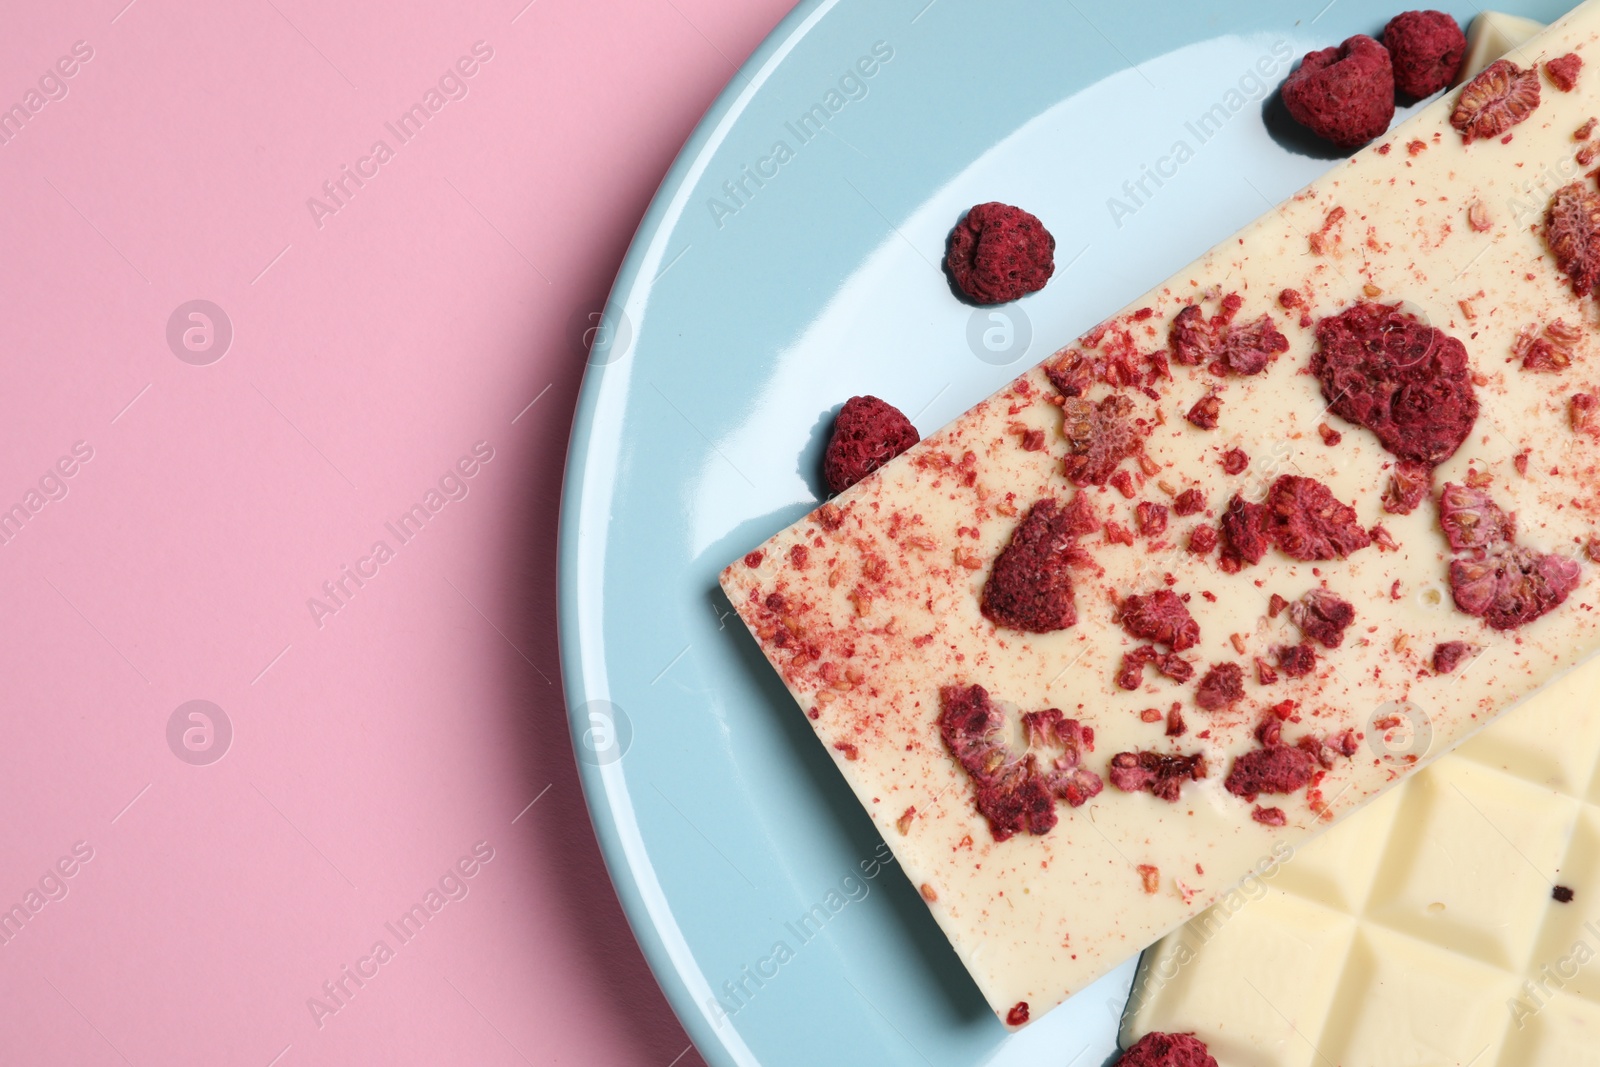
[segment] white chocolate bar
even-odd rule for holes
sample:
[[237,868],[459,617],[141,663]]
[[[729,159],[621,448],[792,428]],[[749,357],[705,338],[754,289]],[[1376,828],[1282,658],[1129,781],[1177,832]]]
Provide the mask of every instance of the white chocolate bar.
[[[1594,566],[1584,555],[1600,514],[1600,439],[1573,430],[1569,396],[1600,381],[1593,297],[1575,297],[1546,245],[1539,225],[1552,191],[1581,175],[1574,132],[1600,109],[1600,73],[1586,68],[1570,94],[1543,83],[1541,105],[1508,136],[1466,142],[1451,124],[1453,91],[1131,305],[1076,346],[1096,358],[1123,341],[1140,352],[1162,348],[1177,314],[1195,302],[1210,316],[1226,293],[1241,297],[1240,324],[1270,314],[1289,346],[1258,376],[1223,375],[1176,364],[1151,390],[1119,389],[1148,429],[1141,458],[1122,461],[1132,498],[1106,485],[1076,490],[1063,472],[1069,446],[1055,388],[1039,367],[723,571],[722,584],[998,1016],[1016,1025],[1043,1013],[1207,907],[1262,861],[1375,798],[1417,766],[1382,742],[1402,705],[1424,709],[1439,754],[1600,647]],[[1467,346],[1480,411],[1469,437],[1435,472],[1433,493],[1409,516],[1385,514],[1381,499],[1395,460],[1372,432],[1332,415],[1308,364],[1316,347],[1315,321],[1364,301],[1395,302]],[[1005,712],[1013,755],[1023,746],[1017,714],[1055,708],[1095,733],[1082,767],[1106,780],[1105,790],[1079,807],[1057,802],[1053,828],[998,840],[977,806],[977,786],[940,737],[941,687],[982,685]],[[1076,625],[1044,634],[997,627],[979,609],[992,566],[1035,500],[1084,498],[1100,518],[1131,530],[1137,501],[1173,503],[1171,492],[1202,489],[1211,517],[1173,518],[1165,536],[1107,540],[1107,528],[1078,542],[1093,561],[1074,572]],[[1454,607],[1437,489],[1472,478],[1517,519],[1517,542],[1538,553],[1560,553],[1577,566],[1578,584],[1561,606],[1514,631],[1494,630]],[[1235,574],[1184,548],[1194,527],[1215,524],[1231,495],[1253,502],[1286,475],[1315,479],[1387,537],[1342,559],[1303,562],[1275,549]],[[1168,588],[1188,597],[1200,641],[1182,654],[1202,672],[1221,662],[1244,667],[1244,700],[1220,712],[1196,707],[1196,688],[1148,672],[1135,692],[1115,684],[1124,653],[1140,645],[1116,621],[1123,596]],[[1240,757],[1262,748],[1256,731],[1269,707],[1296,700],[1284,740],[1356,738],[1352,752],[1332,757],[1307,789],[1248,800],[1224,788]],[[1354,605],[1355,621],[1339,648],[1320,648],[1312,675],[1258,685],[1251,664],[1301,637],[1286,615],[1269,611],[1271,594],[1292,602],[1320,586]],[[1114,753],[1143,752],[1204,757],[1206,777],[1182,783],[1176,802],[1113,787],[1108,766]],[[1588,3],[1524,47],[1539,56],[1594,55],[1600,10]],[[1556,374],[1524,371],[1513,355],[1558,320],[1583,336],[1561,342],[1573,364]],[[1430,669],[1434,646],[1460,640],[1482,652],[1450,676]],[[1216,429],[1191,426],[1183,414],[1212,391],[1224,400]],[[1141,713],[1178,703],[1188,729],[1179,737]],[[1243,473],[1227,474],[1220,460],[1235,447],[1250,457]],[[1305,319],[1279,301],[1288,288],[1308,305]],[[1029,431],[1043,432],[1044,448],[1028,450]],[[1096,402],[1113,390],[1098,383],[1085,395]]]

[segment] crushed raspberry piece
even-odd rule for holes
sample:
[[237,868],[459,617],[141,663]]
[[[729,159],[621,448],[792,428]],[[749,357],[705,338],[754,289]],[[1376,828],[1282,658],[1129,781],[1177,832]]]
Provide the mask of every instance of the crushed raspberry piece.
[[1308,53],[1282,85],[1281,96],[1291,116],[1310,131],[1342,148],[1357,148],[1384,133],[1394,114],[1395,75],[1388,50],[1368,35],[1354,35],[1338,46]]
[[1600,279],[1600,196],[1584,182],[1573,182],[1557,190],[1552,196],[1545,215],[1545,241],[1557,261],[1558,269],[1567,276],[1574,294],[1581,297],[1592,293]]
[[1320,380],[1323,398],[1335,414],[1372,431],[1388,451],[1401,459],[1435,466],[1453,454],[1470,433],[1479,411],[1463,343],[1399,310],[1401,306],[1362,302],[1317,322],[1318,347],[1311,359],[1311,372]]
[[1217,1067],[1217,1061],[1210,1055],[1206,1044],[1195,1037],[1193,1033],[1170,1034],[1151,1031],[1130,1047],[1112,1067]]
[[1151,662],[1163,676],[1180,683],[1187,682],[1193,675],[1194,669],[1191,664],[1176,653],[1156,653]]
[[1205,507],[1205,495],[1200,489],[1192,488],[1181,492],[1175,499],[1173,509],[1177,515],[1186,517],[1203,511]]
[[1207,525],[1197,527],[1191,532],[1187,545],[1187,551],[1199,555],[1207,555],[1216,548],[1219,540],[1218,528]]
[[1296,792],[1310,781],[1317,767],[1316,757],[1302,748],[1288,746],[1276,741],[1238,756],[1223,783],[1228,792],[1251,801],[1261,793],[1288,794]]
[[1555,87],[1562,92],[1570,92],[1575,86],[1582,64],[1582,59],[1574,53],[1568,53],[1562,56],[1547,61],[1544,66],[1545,73]]
[[1276,669],[1257,656],[1254,661],[1256,669],[1256,676],[1257,684],[1265,686],[1275,684],[1280,679]]
[[1222,402],[1221,397],[1213,393],[1209,394],[1197,401],[1185,415],[1186,420],[1197,427],[1203,429],[1214,429],[1218,424]]
[[1322,589],[1313,589],[1289,607],[1290,619],[1306,636],[1316,640],[1328,649],[1338,648],[1343,641],[1344,632],[1354,620],[1355,612],[1351,604],[1334,594]]
[[1094,529],[1093,519],[1077,498],[1063,509],[1054,499],[1046,498],[1035,503],[1013,533],[1011,541],[997,558],[982,593],[981,612],[997,625],[1033,633],[1044,633],[1068,628],[1077,622],[1073,586],[1068,569],[1079,551],[1075,539]]
[[871,395],[852,397],[845,402],[835,419],[833,431],[824,456],[824,475],[831,492],[840,493],[920,441],[918,433],[903,413],[881,399]]
[[803,570],[807,568],[809,561],[809,550],[804,544],[794,544],[789,551],[789,558],[792,565],[797,569]]
[[1182,309],[1174,319],[1169,335],[1173,361],[1185,366],[1196,366],[1207,363],[1220,373],[1253,375],[1264,369],[1274,356],[1288,350],[1288,340],[1277,329],[1270,315],[1266,313],[1249,323],[1235,325],[1232,321],[1243,302],[1236,293],[1223,297],[1220,313],[1207,320],[1199,304],[1191,304]]
[[1274,649],[1274,654],[1278,667],[1287,677],[1294,678],[1304,677],[1315,669],[1317,658],[1315,651],[1307,644],[1302,643],[1294,646],[1279,646]]
[[1021,831],[1039,835],[1048,832],[1058,822],[1054,804],[1059,798],[1076,807],[1101,791],[1101,778],[1080,765],[1084,753],[1092,749],[1092,733],[1054,709],[1023,715],[1023,726],[1029,745],[1059,749],[1042,768],[1038,756],[1030,750],[1019,758],[1005,741],[1006,720],[981,685],[942,687],[939,726],[944,744],[973,781],[977,809],[985,818],[997,843]]
[[1174,702],[1170,707],[1166,719],[1166,736],[1171,737],[1181,736],[1187,732],[1187,726],[1181,711],[1181,704]]
[[1253,820],[1264,825],[1280,827],[1285,826],[1287,821],[1284,811],[1278,807],[1264,807],[1256,806],[1252,812]]
[[1508,59],[1498,59],[1467,83],[1462,89],[1450,119],[1452,126],[1462,134],[1465,143],[1497,137],[1524,120],[1537,108],[1540,100],[1540,84],[1536,69],[1523,70]]
[[1401,93],[1419,99],[1433,94],[1451,83],[1460,67],[1466,46],[1466,37],[1453,16],[1435,10],[1405,12],[1394,17],[1384,28],[1382,40],[1392,59],[1395,87]]
[[1225,542],[1225,555],[1252,564],[1259,563],[1271,543],[1268,531],[1268,510],[1265,505],[1246,502],[1236,493],[1231,499],[1220,521],[1221,534]]
[[[1492,227],[1492,222],[1486,205],[1481,201],[1475,201],[1468,207],[1467,218],[1469,228],[1475,232],[1488,232]],[[1463,305],[1464,314],[1470,305]]]
[[1121,624],[1128,633],[1136,638],[1166,644],[1174,651],[1184,651],[1198,643],[1200,635],[1199,628],[1181,598],[1170,590],[1162,589],[1148,594],[1128,596],[1122,603],[1120,614]]
[[1435,672],[1439,674],[1452,673],[1462,661],[1477,654],[1478,647],[1468,642],[1456,640],[1437,644],[1432,652],[1432,665]]
[[1411,513],[1428,493],[1431,486],[1432,467],[1426,464],[1409,461],[1399,461],[1390,475],[1382,500],[1382,508],[1386,513],[1402,515]]
[[1104,485],[1123,460],[1139,451],[1140,439],[1132,419],[1133,405],[1129,399],[1119,394],[1110,394],[1097,403],[1079,398],[1068,398],[1062,403],[1063,433],[1070,445],[1070,454],[1063,460],[1063,471],[1076,486]]
[[1141,535],[1148,537],[1158,536],[1167,530],[1169,509],[1166,505],[1142,500],[1135,508],[1135,519]]
[[1337,446],[1342,440],[1342,434],[1325,423],[1319,423],[1318,428],[1318,432],[1325,445],[1330,447]]
[[1452,596],[1457,607],[1468,614],[1480,617],[1494,630],[1510,630],[1532,621],[1559,606],[1579,583],[1580,571],[1576,562],[1556,554],[1542,554],[1522,546],[1508,545],[1488,554],[1484,559],[1459,558],[1451,562],[1449,573]]
[[968,298],[979,304],[1004,303],[1042,289],[1053,273],[1055,240],[1038,218],[1021,208],[990,201],[971,208],[950,234],[945,265],[953,281]]
[[1269,618],[1277,618],[1280,613],[1288,606],[1288,601],[1277,593],[1272,593],[1269,598],[1269,603],[1268,612]]
[[1019,1027],[1029,1022],[1030,1012],[1027,1001],[1020,1001],[1007,1012],[1006,1021],[1008,1026]]
[[1203,754],[1183,755],[1162,754],[1151,751],[1117,753],[1110,762],[1109,777],[1113,787],[1125,792],[1148,792],[1160,799],[1175,803],[1179,798],[1181,787],[1185,781],[1198,780],[1206,778],[1206,764]]
[[1197,688],[1196,699],[1201,708],[1208,711],[1223,710],[1244,697],[1242,668],[1237,663],[1223,663],[1212,666],[1202,678]]
[[764,557],[764,552],[761,550],[755,550],[746,554],[743,558],[744,564],[749,568],[754,569],[760,566]]
[[1571,428],[1576,432],[1600,439],[1600,398],[1592,393],[1580,392],[1572,395],[1569,400],[1568,418]]
[[1233,447],[1223,454],[1221,462],[1225,473],[1232,475],[1237,475],[1243,472],[1249,465],[1249,459],[1248,454],[1238,447]]
[[1275,480],[1263,504],[1251,504],[1234,494],[1220,523],[1230,557],[1253,565],[1260,562],[1270,544],[1286,554],[1302,561],[1342,559],[1371,543],[1371,534],[1361,526],[1353,509],[1337,500],[1323,483],[1303,476],[1284,475]]
[[1516,530],[1515,514],[1502,511],[1483,490],[1447,482],[1440,496],[1440,522],[1450,547],[1456,551],[1495,546],[1513,541]]
[[1145,666],[1154,658],[1156,652],[1152,645],[1144,645],[1125,652],[1122,657],[1116,677],[1117,686],[1130,692],[1139,689],[1143,683]]

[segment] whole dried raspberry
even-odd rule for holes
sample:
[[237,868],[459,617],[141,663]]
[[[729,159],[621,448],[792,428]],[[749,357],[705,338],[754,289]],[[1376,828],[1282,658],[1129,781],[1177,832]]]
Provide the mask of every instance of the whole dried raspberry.
[[1196,1038],[1193,1033],[1171,1034],[1152,1032],[1147,1034],[1128,1049],[1112,1067],[1217,1067],[1217,1061],[1211,1056],[1205,1043]]
[[824,456],[824,477],[832,493],[842,492],[875,470],[918,443],[920,436],[905,415],[893,406],[873,395],[851,397],[840,409]]
[[1097,403],[1080,398],[1067,398],[1062,402],[1063,432],[1070,447],[1070,453],[1063,461],[1063,471],[1076,486],[1104,485],[1122,461],[1139,450],[1141,442],[1132,418],[1133,404],[1128,398],[1118,394],[1110,394]]
[[1537,107],[1540,101],[1540,84],[1536,68],[1524,70],[1509,60],[1501,58],[1490,65],[1463,86],[1451,116],[1451,125],[1462,134],[1465,143],[1470,144],[1475,140],[1496,138],[1527,118]]
[[1200,637],[1200,629],[1181,598],[1170,590],[1161,589],[1148,594],[1129,596],[1122,602],[1120,616],[1121,624],[1128,633],[1138,639],[1152,641],[1168,645],[1174,651],[1183,651],[1197,644]]
[[1466,46],[1465,35],[1453,16],[1436,10],[1406,11],[1390,20],[1383,32],[1383,43],[1390,53],[1393,65],[1395,86],[1400,93],[1419,99],[1433,94],[1451,83],[1460,67]]
[[950,235],[945,263],[954,282],[967,297],[980,304],[1004,303],[1042,289],[1053,273],[1055,240],[1036,216],[1019,208],[996,202],[988,202],[972,207]]
[[1557,89],[1563,92],[1569,92],[1574,88],[1582,66],[1582,59],[1574,53],[1569,53],[1545,62],[1544,67],[1546,74]]
[[1511,630],[1538,618],[1559,606],[1579,583],[1580,571],[1577,562],[1555,554],[1542,554],[1522,546],[1504,546],[1481,559],[1456,559],[1450,564],[1449,575],[1453,599],[1457,607],[1468,614],[1480,617],[1494,630]]
[[1447,482],[1440,495],[1440,522],[1450,546],[1455,551],[1496,547],[1514,540],[1516,528],[1515,514],[1502,511],[1483,490]]
[[1436,466],[1453,454],[1470,433],[1479,411],[1465,348],[1460,341],[1400,310],[1400,306],[1363,302],[1319,321],[1316,328],[1318,345],[1309,365],[1332,412],[1373,432],[1385,448],[1400,459]]
[[1593,293],[1600,280],[1600,196],[1584,182],[1573,182],[1559,189],[1553,194],[1545,215],[1545,241],[1556,259],[1559,271],[1567,275],[1574,293],[1580,297]]
[[1112,785],[1121,791],[1130,792],[1144,791],[1169,802],[1176,802],[1179,798],[1181,787],[1185,781],[1198,780],[1206,777],[1206,764],[1203,754],[1181,755],[1162,754],[1151,751],[1117,753],[1110,762],[1109,777]]
[[1266,529],[1273,543],[1285,554],[1303,561],[1341,559],[1371,544],[1371,535],[1361,525],[1353,508],[1337,500],[1327,486],[1311,478],[1294,475],[1284,475],[1275,480],[1264,503],[1267,512]]
[[1354,149],[1385,133],[1394,112],[1395,78],[1389,51],[1368,35],[1354,35],[1337,47],[1308,53],[1281,86],[1282,99],[1291,116],[1314,133],[1340,147]]
[[1230,706],[1243,698],[1243,670],[1237,663],[1215,664],[1202,678],[1197,688],[1196,699],[1200,707],[1208,711],[1218,711]]
[[1069,571],[1076,549],[1076,539],[1084,529],[1083,509],[1074,504],[1062,509],[1054,499],[1044,498],[1034,504],[996,560],[982,593],[981,612],[997,625],[1027,632],[1042,633],[1068,628],[1076,623],[1073,585]]
[[1329,649],[1340,647],[1345,630],[1354,622],[1355,612],[1351,603],[1326,590],[1314,588],[1289,607],[1290,620],[1307,636],[1316,640]]

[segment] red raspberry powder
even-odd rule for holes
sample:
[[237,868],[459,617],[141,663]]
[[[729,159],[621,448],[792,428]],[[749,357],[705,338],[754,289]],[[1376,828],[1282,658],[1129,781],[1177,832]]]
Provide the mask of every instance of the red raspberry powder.
[[1385,133],[1394,113],[1395,78],[1389,51],[1367,35],[1354,35],[1337,47],[1308,53],[1282,85],[1282,99],[1291,116],[1315,134],[1342,148],[1356,148]]
[[835,418],[834,428],[824,456],[824,476],[830,490],[838,494],[920,441],[919,434],[903,413],[883,400],[870,395],[850,397]]
[[969,299],[980,304],[1003,303],[1042,289],[1053,273],[1055,241],[1036,216],[1016,207],[996,202],[974,205],[951,233],[945,263],[954,282]]

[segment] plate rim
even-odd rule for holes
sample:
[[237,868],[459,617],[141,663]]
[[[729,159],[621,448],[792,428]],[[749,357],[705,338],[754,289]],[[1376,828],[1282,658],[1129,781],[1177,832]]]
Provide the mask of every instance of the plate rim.
[[[595,547],[580,540],[578,523],[587,490],[583,477],[596,427],[594,419],[604,385],[604,367],[587,359],[574,410],[558,507],[557,542],[557,633],[563,695],[573,751],[588,814],[614,891],[650,970],[696,1050],[712,1067],[734,1067],[740,1060],[695,1001],[656,924],[634,865],[636,860],[618,830],[613,796],[604,779],[604,767],[580,758],[579,739],[588,724],[579,721],[578,711],[590,697],[585,682],[585,666],[598,651],[585,654],[575,619],[582,611],[582,574]],[[674,200],[694,179],[698,164],[716,150],[712,141],[721,126],[752,97],[767,78],[752,78],[747,72],[762,75],[778,53],[788,51],[815,27],[817,20],[844,0],[798,0],[737,69],[696,124],[663,177],[633,235],[605,301],[605,309],[626,307],[635,293],[648,292],[653,282],[642,277],[654,237],[675,221]]]

